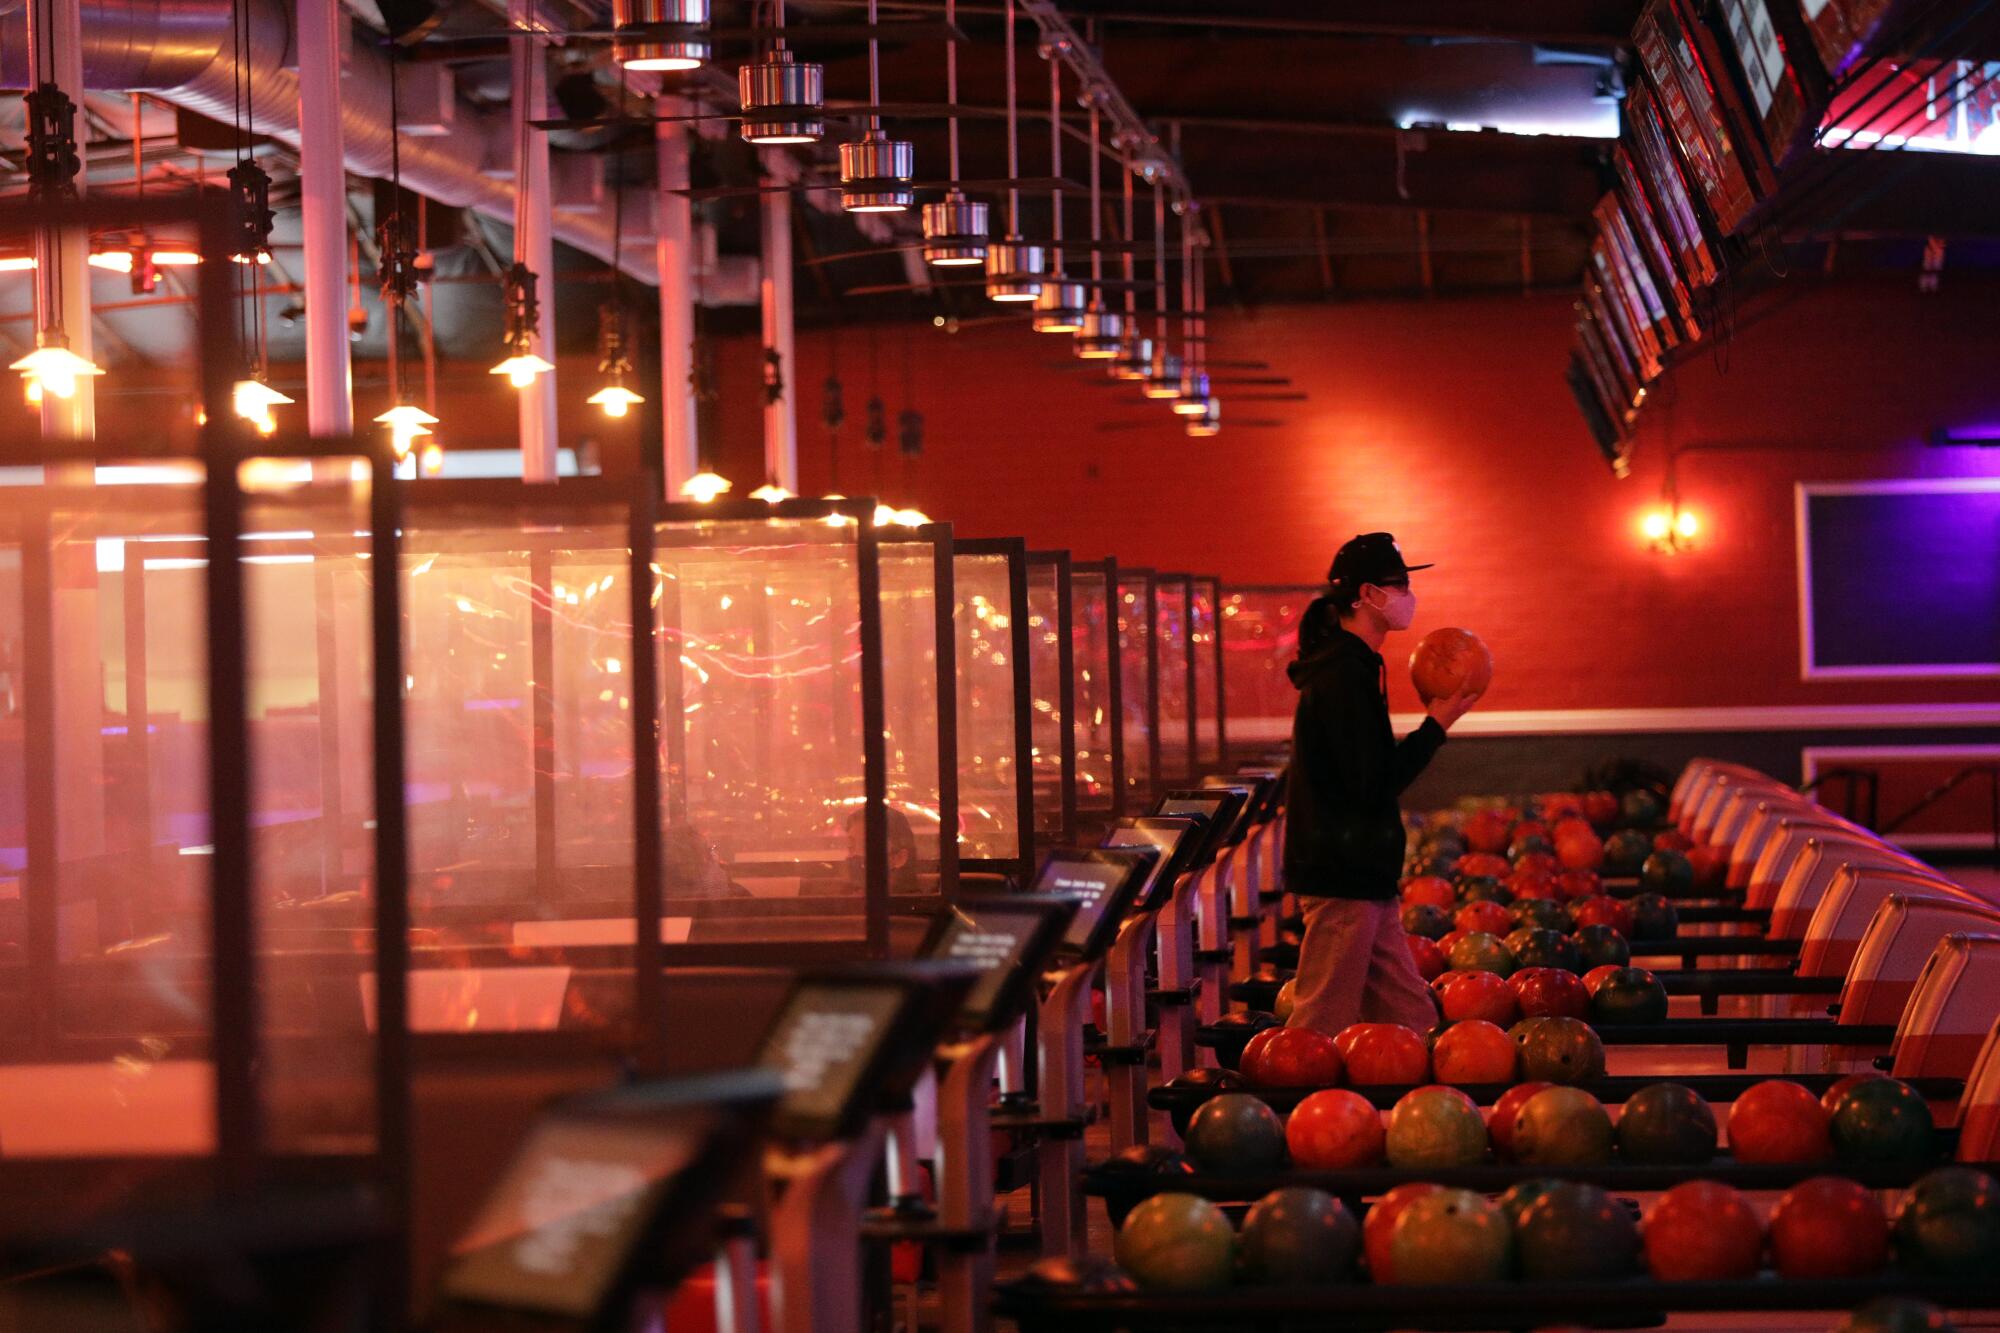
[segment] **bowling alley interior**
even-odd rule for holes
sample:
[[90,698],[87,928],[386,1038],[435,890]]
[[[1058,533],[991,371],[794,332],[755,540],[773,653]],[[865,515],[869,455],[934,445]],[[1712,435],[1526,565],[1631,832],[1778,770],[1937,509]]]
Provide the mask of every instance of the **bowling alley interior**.
[[0,0],[0,1292],[0,1329],[70,1333],[1092,1333],[1586,1328],[1911,1333],[2000,1328],[2000,0]]

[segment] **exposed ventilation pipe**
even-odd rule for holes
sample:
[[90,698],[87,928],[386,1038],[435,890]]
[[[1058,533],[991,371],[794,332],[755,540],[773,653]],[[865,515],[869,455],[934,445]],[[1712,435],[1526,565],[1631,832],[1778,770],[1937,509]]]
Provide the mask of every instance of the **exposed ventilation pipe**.
[[[93,90],[148,92],[170,103],[227,123],[236,101],[235,70],[230,54],[230,0],[81,0],[84,86]],[[460,102],[445,134],[404,137],[401,156],[404,185],[436,201],[511,221],[515,204],[512,182],[486,172],[512,173],[510,119]],[[249,71],[257,132],[300,146],[299,93],[290,6],[279,0],[247,0]],[[357,174],[382,180],[389,176],[390,138],[387,60],[380,51],[349,39],[341,90],[341,125],[346,167]],[[557,209],[552,219],[555,238],[601,259],[612,259],[611,208]],[[0,16],[0,87],[23,88],[27,77],[25,12]],[[618,259],[625,271],[649,283],[655,280],[653,252],[634,246]],[[639,191],[626,201],[633,211],[650,208],[650,195]]]

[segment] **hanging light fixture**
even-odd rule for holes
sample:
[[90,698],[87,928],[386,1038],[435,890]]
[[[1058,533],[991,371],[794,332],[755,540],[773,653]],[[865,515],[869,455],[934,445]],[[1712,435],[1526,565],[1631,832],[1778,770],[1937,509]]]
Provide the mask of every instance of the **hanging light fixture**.
[[1205,287],[1202,251],[1195,241],[1198,207],[1190,200],[1186,206],[1182,236],[1183,263],[1182,268],[1183,339],[1184,347],[1180,393],[1171,406],[1174,412],[1186,416],[1203,416],[1210,393],[1210,379],[1203,366],[1206,354]]
[[824,136],[824,70],[821,64],[797,61],[783,40],[784,0],[774,0],[774,26],[780,32],[761,60],[744,64],[739,71],[739,95],[743,118],[738,129],[742,140],[761,145],[803,144],[816,142]]
[[1116,356],[1122,338],[1123,322],[1120,314],[1106,308],[1103,301],[1103,277],[1100,128],[1101,112],[1098,92],[1086,89],[1085,97],[1089,108],[1090,141],[1089,168],[1090,177],[1091,261],[1092,284],[1087,305],[1082,314],[1074,346],[1075,355],[1082,359],[1107,360]]
[[83,377],[104,375],[104,370],[70,349],[65,335],[57,328],[38,333],[37,348],[11,364],[10,369],[20,372],[28,384],[27,391],[30,401],[39,403],[45,395],[66,400],[74,397]]
[[292,404],[295,400],[267,384],[262,377],[262,372],[254,372],[234,384],[232,392],[232,405],[237,415],[250,423],[261,434],[268,436],[276,433],[277,421],[271,409],[277,405]]
[[869,107],[868,126],[861,139],[842,143],[839,150],[842,210],[853,213],[905,212],[916,198],[910,183],[914,173],[914,148],[910,142],[890,139],[883,130],[880,116],[879,43],[873,32],[877,22],[877,0],[868,0]]
[[430,426],[437,424],[438,418],[423,409],[407,403],[400,403],[373,418],[375,422],[386,426],[390,431],[393,451],[398,461],[408,457],[414,442],[419,437],[431,435]]
[[1111,362],[1110,373],[1116,379],[1132,382],[1145,381],[1151,373],[1152,341],[1140,334],[1136,300],[1136,258],[1134,248],[1136,236],[1133,169],[1130,157],[1122,157],[1123,181],[1123,237],[1125,248],[1122,264],[1125,290],[1122,334]]
[[513,387],[524,388],[531,386],[539,375],[555,369],[553,365],[534,352],[533,348],[539,315],[539,303],[536,291],[537,275],[524,263],[517,260],[506,272],[506,323],[505,342],[509,355],[489,370],[490,374],[506,376]]
[[[49,397],[65,400],[74,398],[83,379],[104,374],[103,369],[71,348],[63,322],[62,248],[65,241],[60,227],[46,228],[47,262],[32,264],[37,276],[37,307],[45,313],[36,334],[36,348],[9,366],[22,374],[30,402],[39,404]],[[52,203],[75,197],[74,178],[82,168],[75,133],[75,105],[54,82],[44,82],[31,89],[23,99],[27,120],[29,194],[34,201]]]
[[763,485],[749,493],[749,498],[761,500],[774,505],[795,497],[794,493],[773,481],[767,480]]
[[625,377],[633,372],[625,348],[623,286],[623,272],[617,261],[623,254],[622,225],[624,186],[621,172],[614,170],[612,185],[614,200],[612,260],[609,267],[610,296],[600,307],[599,350],[599,371],[609,376],[609,382],[585,400],[602,410],[607,417],[620,420],[628,415],[631,407],[644,402],[644,398],[625,384]]
[[[927,204],[920,210],[924,239],[923,257],[926,263],[936,266],[967,266],[984,263],[989,222],[987,203],[968,199],[956,185],[960,177],[959,124],[956,112],[958,91],[957,42],[955,34],[947,40],[946,74],[948,114],[948,148],[950,188],[942,200]],[[956,34],[956,0],[945,0],[945,23]]]
[[686,71],[699,68],[713,57],[709,34],[710,0],[613,0],[615,59],[624,69],[635,71]]
[[1221,405],[1219,399],[1210,397],[1203,402],[1201,415],[1191,415],[1184,418],[1186,435],[1195,438],[1205,438],[1219,434]]
[[705,465],[701,470],[686,480],[680,488],[681,496],[700,503],[710,503],[733,488],[731,483]]
[[1168,280],[1165,241],[1167,211],[1163,184],[1156,175],[1153,180],[1154,208],[1154,260],[1155,329],[1154,346],[1147,377],[1142,386],[1142,393],[1147,399],[1171,401],[1179,397],[1182,361],[1169,350],[1168,299]]
[[[438,417],[406,400],[403,392],[401,344],[403,306],[416,289],[418,277],[402,206],[404,196],[400,183],[400,142],[398,102],[398,52],[391,50],[389,62],[391,117],[390,210],[378,221],[378,284],[386,316],[389,390],[392,406],[372,419],[389,429],[393,454],[399,463],[409,457],[416,439],[430,435]],[[359,303],[359,278],[357,266],[355,301]]]
[[[1085,299],[1082,285],[1066,281],[1063,260],[1063,192],[1058,184],[1052,192],[1052,224],[1051,281],[1045,283],[1037,299],[1032,325],[1034,331],[1049,333],[1075,333],[1081,329]],[[1058,37],[1055,46],[1044,50],[1050,73],[1051,176],[1060,182],[1063,172],[1062,146],[1061,62],[1059,57],[1067,44],[1067,39]]]
[[990,299],[1001,302],[1032,302],[1041,295],[1044,254],[1042,247],[1030,244],[1020,238],[1018,125],[1015,41],[1015,0],[1006,0],[1004,41],[1006,90],[1008,174],[1009,178],[1007,234],[1003,240],[988,247],[986,255],[986,293]]

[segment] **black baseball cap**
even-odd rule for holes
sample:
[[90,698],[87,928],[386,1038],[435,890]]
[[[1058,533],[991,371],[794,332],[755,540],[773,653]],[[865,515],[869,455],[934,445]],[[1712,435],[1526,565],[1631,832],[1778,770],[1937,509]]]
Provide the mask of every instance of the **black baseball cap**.
[[1365,584],[1381,584],[1406,580],[1411,571],[1432,568],[1431,564],[1407,565],[1392,534],[1384,531],[1357,535],[1343,545],[1336,554],[1328,573],[1329,582],[1343,583],[1355,587]]

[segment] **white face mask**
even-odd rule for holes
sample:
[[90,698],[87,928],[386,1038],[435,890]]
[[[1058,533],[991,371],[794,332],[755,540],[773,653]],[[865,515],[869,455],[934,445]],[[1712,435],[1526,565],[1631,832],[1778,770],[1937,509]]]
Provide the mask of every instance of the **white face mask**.
[[1417,604],[1415,594],[1407,589],[1398,590],[1377,585],[1377,590],[1383,594],[1384,600],[1378,602],[1371,600],[1369,604],[1383,619],[1389,630],[1405,630],[1412,624]]

